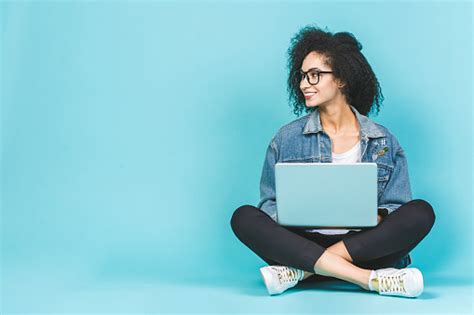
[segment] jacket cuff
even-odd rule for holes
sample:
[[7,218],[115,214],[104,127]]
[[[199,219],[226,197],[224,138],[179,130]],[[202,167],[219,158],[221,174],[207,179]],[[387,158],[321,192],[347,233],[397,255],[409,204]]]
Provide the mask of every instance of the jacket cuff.
[[275,202],[273,202],[269,200],[267,200],[267,201],[260,205],[260,202],[257,206],[257,208],[260,208],[260,210],[267,214],[273,221],[277,222],[277,217],[276,206]]
[[387,211],[387,215],[388,215],[400,207],[402,205],[396,204],[386,204],[378,206],[378,209],[385,209],[385,210],[380,210],[382,211]]

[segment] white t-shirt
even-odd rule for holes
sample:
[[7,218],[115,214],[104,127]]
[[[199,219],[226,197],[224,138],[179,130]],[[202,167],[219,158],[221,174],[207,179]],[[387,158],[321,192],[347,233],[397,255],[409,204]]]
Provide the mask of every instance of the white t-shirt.
[[[357,163],[361,162],[361,146],[359,141],[354,147],[347,151],[342,153],[337,154],[332,151],[332,157],[333,163]],[[349,232],[349,229],[308,229],[307,232],[317,232],[323,234],[328,234],[332,235],[337,234],[345,234]],[[350,229],[356,231],[360,231],[360,229]]]

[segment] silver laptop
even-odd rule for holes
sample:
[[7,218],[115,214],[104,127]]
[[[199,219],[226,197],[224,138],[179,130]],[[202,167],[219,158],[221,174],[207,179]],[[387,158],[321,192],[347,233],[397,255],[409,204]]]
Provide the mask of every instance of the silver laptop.
[[377,163],[275,163],[275,179],[277,214],[277,222],[282,225],[305,228],[355,228],[372,227],[377,224]]

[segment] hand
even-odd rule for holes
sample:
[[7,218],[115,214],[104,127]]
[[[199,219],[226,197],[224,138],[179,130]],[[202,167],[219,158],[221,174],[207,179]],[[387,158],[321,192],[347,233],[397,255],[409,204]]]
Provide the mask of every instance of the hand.
[[382,216],[379,214],[377,216],[377,224],[379,224],[382,220]]

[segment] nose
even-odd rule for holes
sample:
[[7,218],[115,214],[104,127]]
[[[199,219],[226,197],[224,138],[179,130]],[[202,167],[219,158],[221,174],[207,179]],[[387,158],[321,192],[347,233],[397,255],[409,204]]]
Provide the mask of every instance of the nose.
[[309,82],[308,82],[306,77],[305,77],[301,79],[300,84],[300,88],[303,92],[304,88],[305,88],[309,86],[310,86]]

